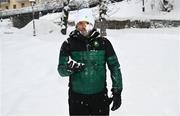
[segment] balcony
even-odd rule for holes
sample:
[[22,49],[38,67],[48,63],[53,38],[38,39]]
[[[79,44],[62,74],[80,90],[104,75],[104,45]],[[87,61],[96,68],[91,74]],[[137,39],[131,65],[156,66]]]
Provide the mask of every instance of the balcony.
[[9,0],[0,0],[0,5],[5,5],[9,3],[11,1]]
[[16,2],[29,2],[29,0],[16,0]]

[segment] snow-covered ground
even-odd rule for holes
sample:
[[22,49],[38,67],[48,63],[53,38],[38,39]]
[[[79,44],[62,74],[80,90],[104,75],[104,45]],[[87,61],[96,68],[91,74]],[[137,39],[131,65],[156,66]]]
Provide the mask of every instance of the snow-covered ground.
[[[0,110],[2,116],[68,116],[68,105],[67,101],[68,97],[68,77],[63,78],[59,76],[57,69],[60,46],[64,40],[69,36],[60,34],[60,27],[52,22],[59,22],[61,14],[59,12],[41,17],[40,20],[35,20],[37,36],[33,37],[32,26],[32,22],[23,28],[19,29],[13,28],[11,22],[8,20],[3,20],[0,24],[0,74],[1,80],[0,93],[1,97],[0,104]],[[122,95],[122,101],[123,103],[120,109],[114,112],[111,112],[112,116],[180,116],[180,34],[180,27],[177,28],[147,29],[133,29],[111,30],[107,30],[108,38],[112,43],[119,59],[123,77],[124,89]],[[138,19],[142,20],[151,19],[157,19],[180,20],[180,9],[179,5],[180,0],[174,0],[176,3],[173,11],[169,13],[155,12],[148,9],[145,13],[142,13],[140,0],[129,0],[129,2],[122,2],[111,5],[109,8],[108,16],[109,20]],[[73,21],[76,10],[70,13],[69,21]],[[111,81],[108,71],[108,89],[111,89]],[[93,8],[95,17],[98,17],[98,7]],[[68,33],[72,31],[74,27],[68,27]],[[147,9],[150,6],[146,6]]]
[[[60,35],[60,28],[50,20],[48,20],[48,15],[46,17],[42,17],[40,20],[36,20],[37,36],[33,37],[32,34],[32,22],[22,29],[17,29],[12,27],[11,23],[6,20],[0,23],[0,30],[1,50],[2,56],[0,57],[2,61],[2,77],[1,92],[2,116],[68,116],[68,105],[67,101],[68,97],[67,93],[68,91],[68,77],[61,78],[57,71],[58,60],[60,47],[63,41],[69,36]],[[180,116],[180,81],[179,77],[180,73],[180,27],[176,28],[150,29],[133,29],[111,30],[107,31],[108,35],[107,37],[112,43],[119,59],[123,77],[124,89],[122,95],[122,101],[123,103],[120,109],[114,112],[111,112],[112,116]],[[108,88],[111,89],[111,81],[108,71]],[[75,28],[73,27],[68,27],[68,33]],[[49,15],[49,19],[53,19],[51,14]]]

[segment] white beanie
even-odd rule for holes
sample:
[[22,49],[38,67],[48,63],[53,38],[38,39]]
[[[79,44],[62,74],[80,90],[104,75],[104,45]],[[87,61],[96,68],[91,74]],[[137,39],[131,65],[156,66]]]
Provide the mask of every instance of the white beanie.
[[81,21],[86,21],[92,24],[94,28],[95,20],[93,16],[93,14],[91,10],[92,9],[86,8],[84,9],[82,9],[77,12],[75,19],[75,24],[76,26],[78,22],[79,23]]

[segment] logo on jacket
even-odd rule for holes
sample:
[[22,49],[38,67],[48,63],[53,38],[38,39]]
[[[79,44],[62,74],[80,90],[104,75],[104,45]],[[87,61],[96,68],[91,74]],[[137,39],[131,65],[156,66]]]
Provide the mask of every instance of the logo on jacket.
[[94,47],[99,47],[99,43],[96,41],[94,41]]

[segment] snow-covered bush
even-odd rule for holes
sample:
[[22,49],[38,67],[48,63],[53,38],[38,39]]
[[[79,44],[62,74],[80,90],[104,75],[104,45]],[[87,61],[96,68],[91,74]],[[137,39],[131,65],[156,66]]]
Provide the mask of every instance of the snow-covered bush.
[[162,11],[171,12],[169,11],[173,10],[173,6],[174,0],[162,0],[161,3],[161,9]]

